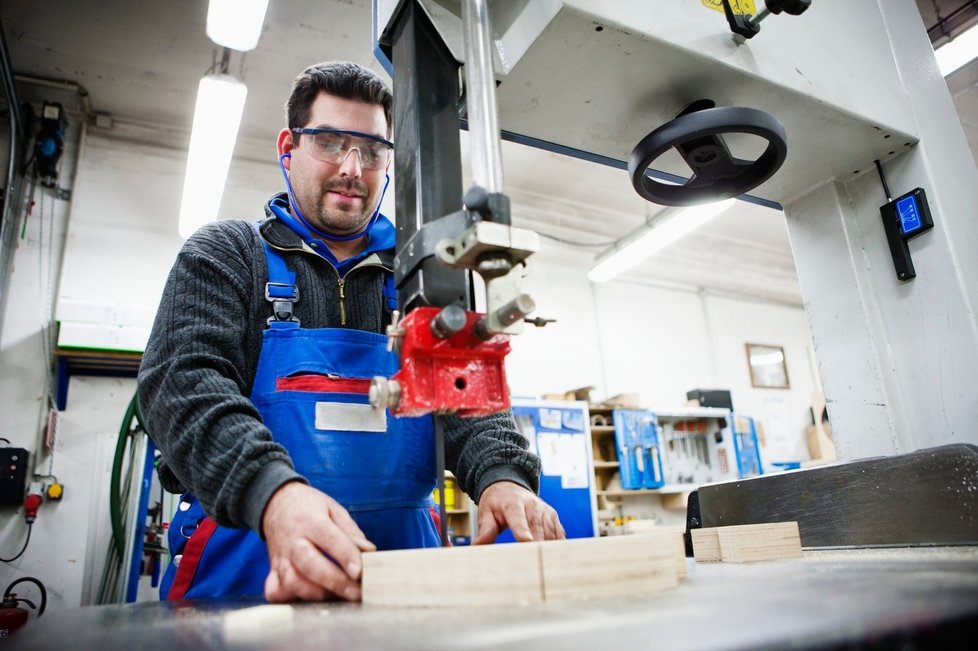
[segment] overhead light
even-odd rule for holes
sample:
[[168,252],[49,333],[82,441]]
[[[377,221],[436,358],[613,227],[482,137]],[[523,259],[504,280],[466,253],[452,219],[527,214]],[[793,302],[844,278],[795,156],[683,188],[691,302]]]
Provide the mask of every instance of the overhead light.
[[240,51],[250,51],[256,47],[261,33],[267,8],[268,0],[210,0],[206,23],[206,34],[215,44]]
[[689,207],[681,209],[668,208],[651,222],[630,234],[612,248],[599,256],[598,263],[588,272],[588,278],[593,282],[604,282],[610,280],[709,221],[733,205],[736,199],[729,199],[723,201]]
[[206,75],[199,84],[190,142],[179,220],[179,233],[185,240],[203,224],[216,219],[222,198],[247,92],[247,86],[228,74]]
[[978,56],[978,24],[968,30],[958,35],[951,41],[936,49],[935,53],[941,73],[945,77],[971,61]]

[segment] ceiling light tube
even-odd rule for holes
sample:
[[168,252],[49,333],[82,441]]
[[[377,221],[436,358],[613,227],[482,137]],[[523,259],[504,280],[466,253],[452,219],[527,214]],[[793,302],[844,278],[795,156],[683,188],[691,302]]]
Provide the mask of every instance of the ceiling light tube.
[[634,231],[613,247],[599,256],[597,263],[588,273],[588,278],[593,282],[605,282],[612,279],[658,251],[666,247],[709,221],[733,205],[735,198],[722,201],[679,209],[668,209],[659,215],[649,224]]
[[268,0],[210,0],[206,22],[206,34],[217,45],[240,51],[250,51],[256,47],[261,34],[267,7]]
[[935,54],[941,74],[946,77],[978,56],[978,24],[968,30],[958,35],[954,39],[935,50]]
[[217,219],[247,92],[247,86],[226,73],[205,76],[199,83],[179,217],[179,233],[185,240],[203,224]]

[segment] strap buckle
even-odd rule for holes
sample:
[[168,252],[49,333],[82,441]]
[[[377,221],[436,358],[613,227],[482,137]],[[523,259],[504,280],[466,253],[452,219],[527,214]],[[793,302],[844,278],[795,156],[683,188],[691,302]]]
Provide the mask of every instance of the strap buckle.
[[299,300],[299,291],[297,286],[293,284],[280,283],[274,282],[266,282],[265,289],[265,299],[272,303],[272,316],[267,319],[267,324],[284,321],[299,323],[299,319],[294,316],[294,303]]

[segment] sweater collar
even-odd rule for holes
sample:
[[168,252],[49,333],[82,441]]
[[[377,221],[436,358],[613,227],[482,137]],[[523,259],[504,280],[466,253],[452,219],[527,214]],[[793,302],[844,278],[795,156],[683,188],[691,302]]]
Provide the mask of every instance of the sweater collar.
[[[272,245],[280,249],[304,250],[316,253],[337,266],[337,260],[323,241],[315,238],[296,220],[287,221],[276,215],[276,211],[289,213],[288,193],[282,192],[274,195],[266,202],[265,209],[266,219],[258,226],[262,237]],[[392,222],[382,214],[366,232],[367,245],[362,252],[350,259],[354,262],[361,260],[374,253],[382,254],[381,259],[392,259],[396,242],[396,229]],[[350,261],[344,261],[345,266]]]

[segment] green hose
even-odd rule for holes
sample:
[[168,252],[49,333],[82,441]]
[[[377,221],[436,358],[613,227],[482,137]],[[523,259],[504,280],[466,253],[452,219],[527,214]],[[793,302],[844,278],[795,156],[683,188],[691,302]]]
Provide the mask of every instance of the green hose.
[[[138,393],[136,393],[130,401],[119,431],[112,469],[110,484],[110,511],[113,541],[120,558],[124,556],[125,534],[123,528],[120,504],[121,499],[119,483],[121,478],[123,462],[128,441],[130,437],[140,430],[146,431],[143,422],[138,402]],[[135,419],[136,427],[131,426]]]

